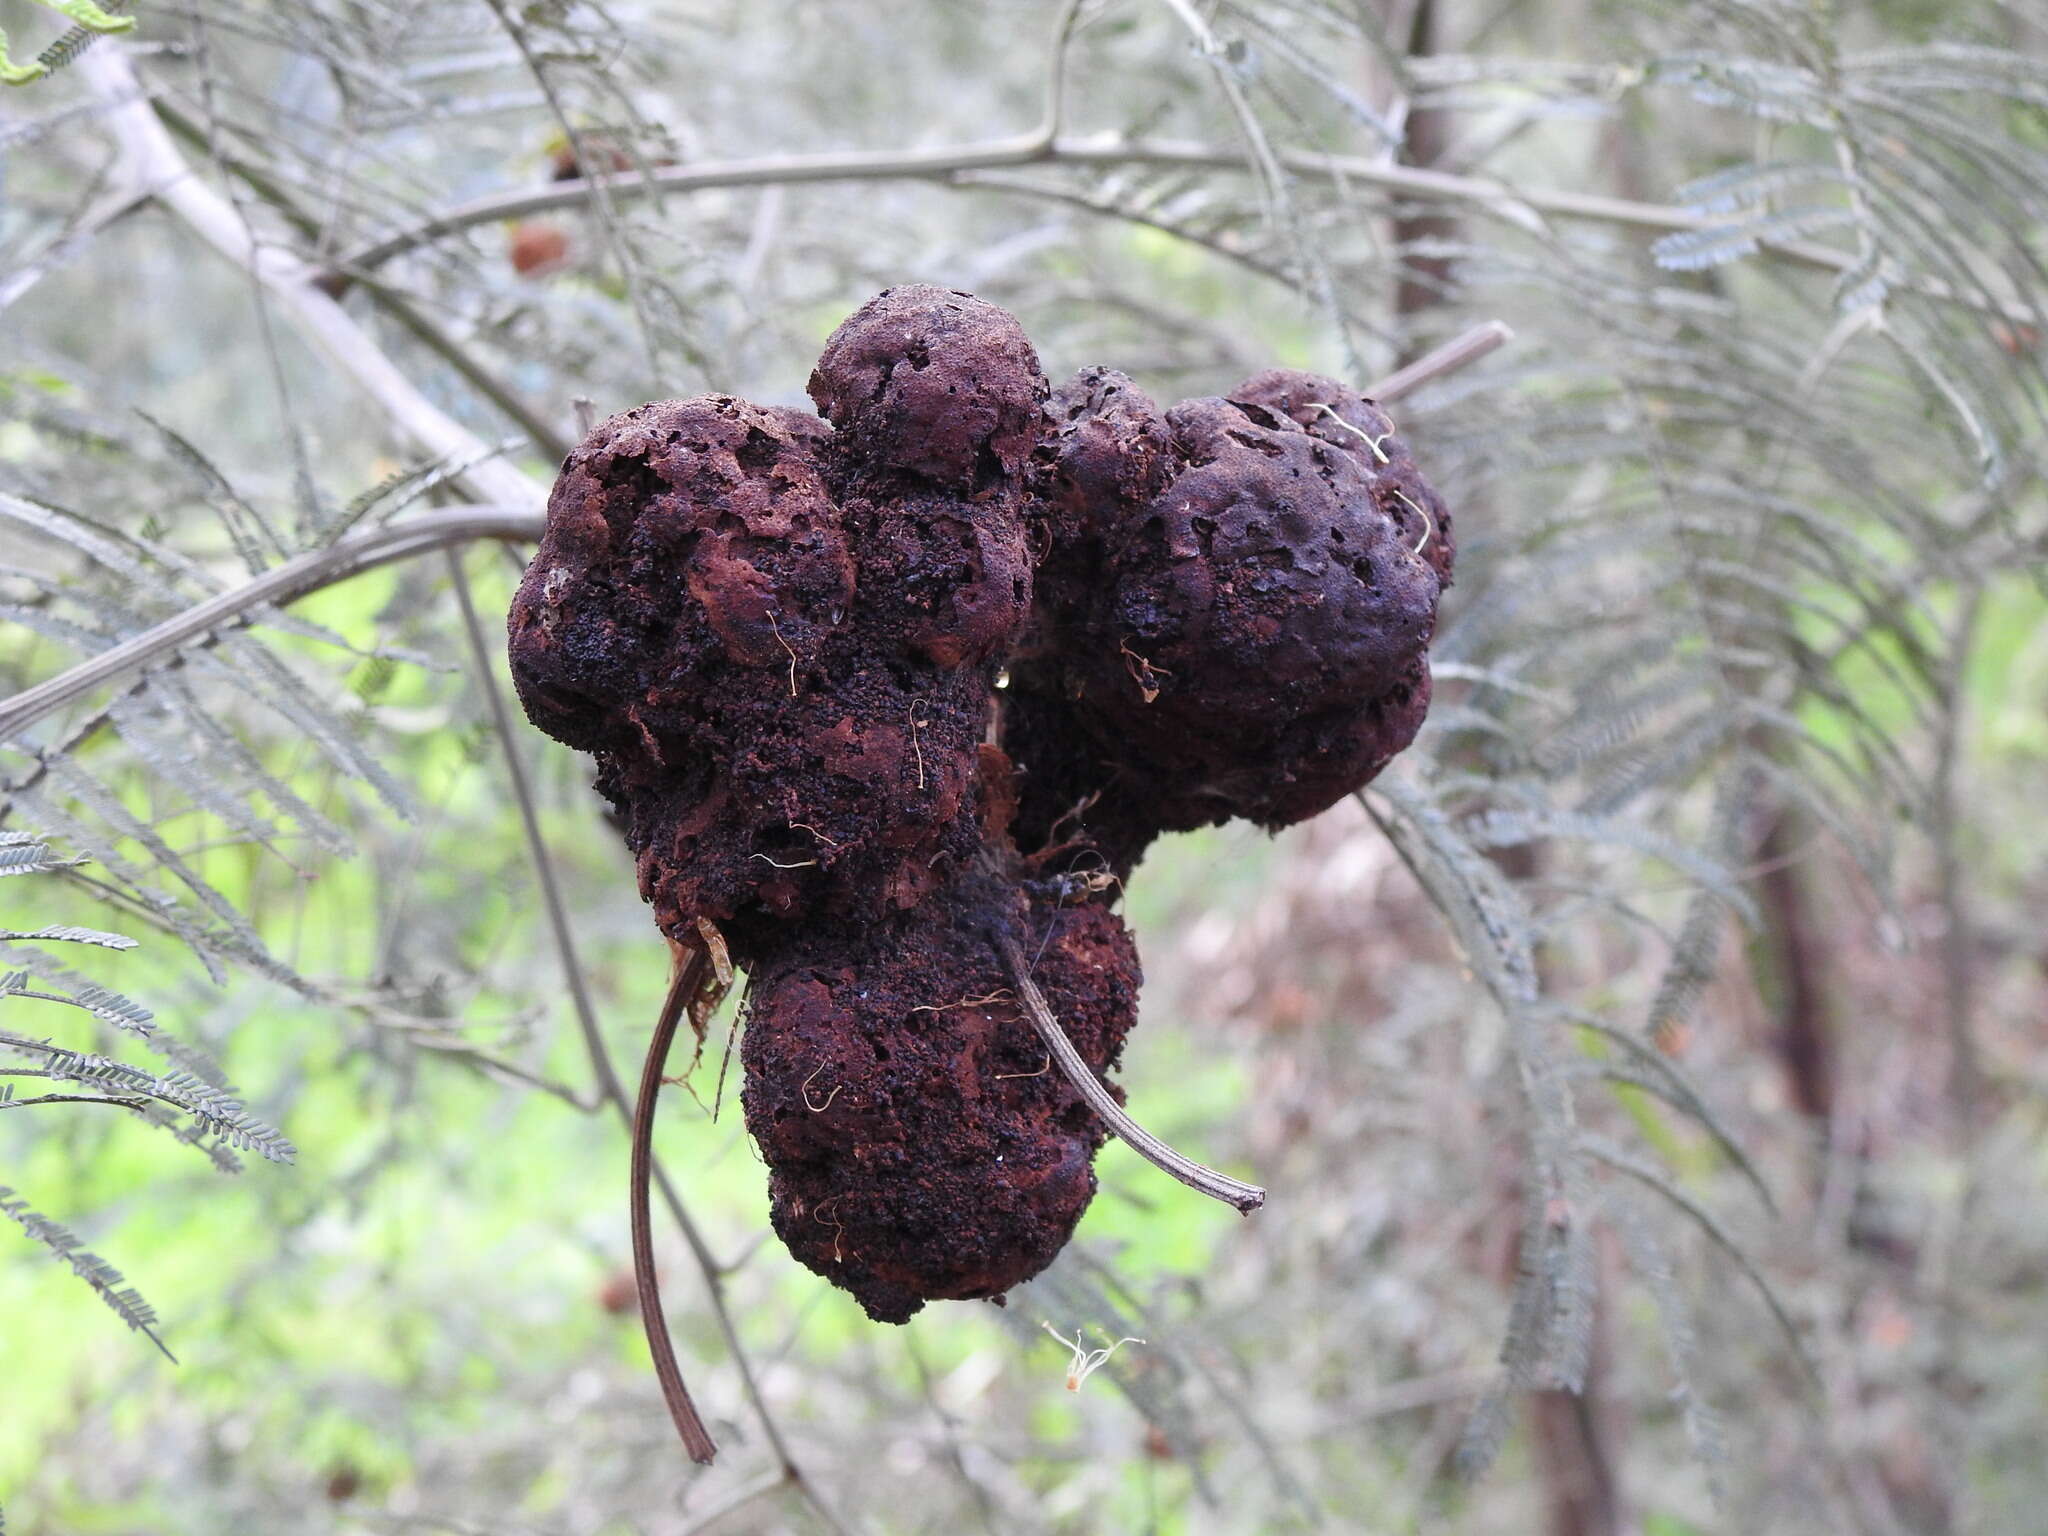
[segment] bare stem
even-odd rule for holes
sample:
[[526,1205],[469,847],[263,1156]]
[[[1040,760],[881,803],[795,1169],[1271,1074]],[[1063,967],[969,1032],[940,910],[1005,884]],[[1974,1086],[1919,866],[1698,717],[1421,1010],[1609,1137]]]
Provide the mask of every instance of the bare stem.
[[996,939],[1012,984],[1023,1003],[1026,1014],[1057,1065],[1103,1122],[1143,1157],[1184,1184],[1248,1214],[1263,1205],[1267,1191],[1217,1172],[1179,1153],[1139,1125],[1121,1107],[1072,1044],[1031,977],[1014,940],[999,934]]
[[711,1464],[717,1449],[691,1398],[678,1366],[665,1318],[653,1253],[650,1200],[653,1125],[661,1086],[677,1026],[700,983],[706,958],[703,949],[679,949],[674,975],[647,1051],[632,1119],[630,1213],[634,1276],[644,1329],[663,1396],[686,1450],[697,1464]]
[[142,666],[265,605],[285,603],[381,565],[478,539],[537,541],[542,531],[542,513],[516,506],[464,506],[400,520],[343,538],[323,549],[310,551],[135,635],[0,704],[0,740],[8,740],[77,697],[131,669]]
[[[602,190],[617,202],[718,188],[922,179],[945,185],[973,185],[963,174],[1038,163],[1090,167],[1143,165],[1237,171],[1262,169],[1244,152],[1192,141],[1104,136],[1045,138],[1037,132],[945,148],[767,156],[622,172],[485,196],[459,203],[359,247],[334,264],[342,277],[360,275],[384,262],[474,226],[582,205]],[[1545,234],[1552,219],[1600,223],[1664,233],[1718,229],[1725,220],[1673,206],[1572,191],[1514,187],[1494,179],[1299,149],[1272,149],[1271,163],[1294,178],[1373,188],[1400,198],[1465,204],[1532,234]],[[1773,257],[1818,270],[1839,272],[1852,266],[1856,254],[1813,241],[1759,239],[1761,250]],[[1915,274],[1900,285],[1939,301],[2026,321],[2033,313],[2024,307],[1971,297],[1940,278]]]
[[1365,392],[1368,397],[1381,402],[1397,400],[1440,377],[1468,366],[1513,339],[1514,332],[1505,322],[1495,319],[1476,326],[1382,379],[1368,386]]
[[1066,88],[1066,58],[1073,31],[1084,0],[1065,0],[1055,22],[1047,64],[1043,113],[1036,139],[1048,149],[1054,143],[1063,124]]
[[540,505],[542,488],[518,469],[495,458],[480,439],[431,402],[318,283],[316,268],[280,247],[259,241],[225,198],[192,170],[142,89],[127,57],[104,49],[85,58],[78,66],[105,108],[103,119],[119,143],[128,184],[147,193],[226,259],[260,284],[301,332],[374,399],[394,426],[429,455],[469,465],[457,478],[475,499],[503,505]]
[[[541,832],[531,787],[518,752],[511,713],[491,670],[485,639],[458,556],[450,555],[450,566],[479,677],[495,723],[521,815],[524,832],[542,891],[585,1050],[602,1094],[630,1130],[636,1125],[636,1106],[628,1098],[600,1030],[575,949],[559,882]],[[723,1293],[726,1270],[719,1264],[663,1166],[650,1158],[650,1174],[705,1281],[713,1317],[784,1479],[800,1491],[829,1530],[844,1536],[848,1528],[818,1487],[802,1470],[768,1405]]]
[[[484,635],[459,553],[451,548],[447,560],[478,674],[478,686],[485,693],[512,783],[568,990],[601,1091],[626,1118],[632,1137],[631,1218],[636,1284],[640,1288],[643,1318],[664,1398],[693,1461],[709,1464],[716,1449],[682,1381],[668,1336],[654,1277],[647,1199],[651,1173],[651,1100],[644,1080],[638,1104],[628,1109],[622,1085],[604,1047],[552,863],[547,853],[524,764],[515,747],[514,722],[493,674]],[[659,1062],[665,1062],[675,1016],[694,991],[697,967],[693,957],[679,963],[648,1058],[658,1092]],[[715,1271],[715,1262],[677,1203],[676,1210],[708,1278]]]
[[52,1093],[26,1098],[0,1099],[0,1111],[49,1104],[96,1104],[131,1109],[143,1109],[149,1101],[142,1098]]

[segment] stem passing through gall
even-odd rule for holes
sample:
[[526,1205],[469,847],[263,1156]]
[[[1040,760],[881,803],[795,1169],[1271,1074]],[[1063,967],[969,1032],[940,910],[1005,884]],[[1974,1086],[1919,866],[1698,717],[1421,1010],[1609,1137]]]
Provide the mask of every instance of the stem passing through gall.
[[1030,976],[1016,943],[1006,936],[998,936],[998,946],[1026,1015],[1058,1066],[1100,1118],[1141,1156],[1188,1186],[1232,1206],[1243,1215],[1262,1207],[1267,1191],[1206,1167],[1173,1149],[1134,1121],[1104,1086],[1073,1045]]

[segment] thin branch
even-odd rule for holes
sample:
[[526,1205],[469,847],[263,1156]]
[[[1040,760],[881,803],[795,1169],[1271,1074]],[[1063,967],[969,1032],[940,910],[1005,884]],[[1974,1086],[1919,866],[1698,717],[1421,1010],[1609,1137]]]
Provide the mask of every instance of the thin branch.
[[371,1023],[408,1032],[413,1043],[419,1047],[469,1064],[483,1072],[497,1074],[550,1095],[582,1114],[592,1114],[604,1106],[602,1096],[586,1099],[569,1086],[489,1053],[460,1038],[401,1021],[372,1018]]
[[1364,394],[1380,403],[1398,400],[1440,377],[1470,365],[1513,339],[1514,331],[1504,321],[1492,320],[1475,327],[1367,387]]
[[725,1497],[713,1503],[676,1531],[675,1536],[697,1536],[722,1519],[783,1485],[787,1479],[781,1470],[766,1474],[733,1490]]
[[1056,19],[1048,57],[1042,118],[1035,137],[1049,148],[1055,141],[1063,124],[1066,90],[1066,61],[1069,44],[1084,0],[1065,0]]
[[1116,1101],[1075,1048],[1032,979],[1017,944],[1006,935],[998,935],[996,940],[1011,982],[1023,1003],[1026,1015],[1064,1075],[1070,1080],[1099,1118],[1138,1153],[1182,1183],[1228,1204],[1244,1215],[1264,1205],[1266,1191],[1208,1168],[1181,1154],[1138,1125]]
[[482,538],[531,543],[539,538],[543,524],[542,513],[519,506],[463,506],[405,519],[343,538],[325,549],[310,551],[133,636],[71,668],[0,703],[0,741],[9,740],[70,701],[136,667],[140,667],[265,605],[287,603],[378,566]]
[[483,442],[432,403],[333,299],[317,286],[318,270],[292,253],[258,241],[226,199],[196,175],[157,116],[127,57],[106,49],[87,57],[77,66],[107,108],[104,118],[120,146],[130,184],[145,190],[225,258],[251,275],[291,317],[301,331],[376,401],[392,424],[429,455],[469,465],[457,480],[476,500],[507,506],[538,506],[542,488],[515,467],[496,460]]
[[[633,1134],[634,1242],[637,1269],[642,1244],[647,1176],[640,1146],[641,1111],[628,1107],[623,1087],[605,1049],[582,965],[578,961],[566,909],[539,824],[537,809],[522,758],[516,750],[515,724],[492,670],[487,644],[459,553],[449,550],[447,560],[478,674],[478,686],[486,695],[542,891],[550,927],[567,986],[602,1091],[624,1115]],[[707,1463],[716,1451],[681,1382],[664,1334],[656,1353],[656,1368],[685,1442],[695,1460]],[[716,1268],[708,1249],[686,1217],[681,1219],[708,1277]],[[678,967],[678,988],[684,971],[694,967]]]
[[358,248],[335,262],[336,273],[348,277],[369,272],[391,259],[475,225],[584,205],[602,188],[622,203],[665,194],[729,187],[948,177],[958,172],[1012,166],[1053,158],[1057,151],[1035,132],[958,148],[869,153],[836,153],[767,157],[654,168],[645,173],[629,171],[568,180],[517,192],[494,194],[464,202]]
[[128,215],[146,201],[146,193],[124,183],[100,199],[37,256],[0,279],[0,312],[19,300],[44,277],[61,268],[104,230]]
[[[557,462],[569,452],[572,444],[465,346],[394,286],[370,279],[363,284],[372,301],[458,372],[528,436],[538,453]],[[153,109],[173,133],[191,146],[209,151],[216,164],[235,175],[280,212],[301,234],[310,238],[318,234],[319,224],[288,190],[261,168],[237,156],[209,148],[202,129],[167,102],[159,99]],[[329,283],[330,297],[340,296]]]
[[[788,155],[709,161],[580,179],[474,198],[360,246],[335,264],[341,274],[356,274],[479,224],[580,206],[593,196],[600,179],[607,194],[622,202],[657,195],[733,187],[920,179],[947,181],[961,173],[1041,163],[1094,167],[1159,165],[1234,171],[1254,169],[1243,153],[1190,141],[1124,137],[1114,134],[1046,139],[1037,132],[946,148]],[[1287,172],[1307,179],[1373,187],[1395,196],[1473,204],[1531,233],[1542,233],[1549,217],[1604,223],[1663,233],[1718,229],[1726,220],[1679,207],[1570,191],[1518,188],[1496,180],[1304,150],[1275,150],[1276,162]],[[1846,270],[1855,255],[1813,242],[1759,239],[1762,249],[1793,262],[1829,271]],[[1923,279],[1925,290],[1934,296],[1968,303],[1945,284]]]
[[1188,0],[1164,0],[1164,4],[1173,12],[1194,39],[1196,50],[1213,69],[1217,86],[1236,120],[1254,171],[1264,193],[1268,222],[1282,224],[1286,206],[1285,175],[1227,55],[1225,47]]
[[708,1465],[716,1458],[716,1447],[690,1396],[676,1360],[662,1304],[653,1251],[650,1202],[653,1126],[658,1100],[677,1026],[702,982],[706,957],[704,949],[680,950],[672,981],[647,1051],[632,1120],[630,1212],[634,1278],[645,1334],[663,1396],[685,1447],[694,1461]]
[[149,1101],[143,1098],[66,1094],[45,1094],[28,1098],[0,1099],[0,1111],[47,1104],[98,1104],[137,1110],[142,1109]]
[[[323,281],[333,283],[473,226],[582,205],[601,187],[616,201],[731,187],[929,179],[942,185],[973,186],[963,173],[1034,164],[1110,167],[1145,165],[1250,173],[1260,168],[1244,153],[1191,141],[1125,137],[1112,133],[1047,141],[1035,130],[1029,134],[938,149],[803,154],[711,161],[617,173],[485,196],[463,202],[359,247],[339,260]],[[1609,224],[1655,233],[1722,230],[1728,219],[1670,205],[1564,190],[1515,187],[1494,179],[1308,150],[1272,150],[1280,170],[1303,179],[1376,188],[1392,196],[1468,204],[1530,234],[1547,235],[1551,218]],[[1909,273],[1894,286],[1945,303],[2030,324],[2036,316],[2028,306],[1972,296],[1939,277]],[[1855,267],[1857,254],[1813,241],[1777,240],[1760,233],[1753,235],[1760,252],[1802,266],[1836,274]]]
[[[628,1097],[601,1033],[576,952],[559,881],[540,829],[537,808],[522,758],[517,751],[515,724],[491,666],[488,646],[459,559],[450,555],[451,572],[483,691],[490,709],[520,812],[524,835],[541,889],[583,1044],[601,1092],[630,1132],[635,1124],[635,1105]],[[714,1320],[785,1479],[797,1487],[831,1531],[846,1535],[848,1528],[799,1465],[769,1407],[724,1296],[725,1269],[720,1266],[664,1168],[652,1162],[651,1175],[706,1284]]]
[[[546,105],[576,164],[590,166],[595,160],[578,125],[579,113],[572,112],[552,79],[548,66],[552,60],[536,49],[525,27],[531,9],[522,5],[516,18],[503,0],[485,0],[489,8],[520,57]],[[602,178],[595,185],[595,214],[618,270],[620,303],[631,313],[639,331],[645,364],[651,372],[661,368],[656,352],[656,328],[645,299],[646,285],[637,269],[638,254],[621,229]]]
[[[981,188],[1005,194],[1076,208],[1101,218],[1112,219],[1159,232],[1292,291],[1298,291],[1295,279],[1283,270],[1219,239],[1153,214],[1139,207],[1119,205],[1113,198],[1055,186],[1036,180],[983,172],[963,172],[949,179],[947,185],[960,188]],[[1347,315],[1353,324],[1360,324],[1358,317]]]
[[[578,189],[575,197],[536,204],[534,209],[576,206],[593,199],[607,212],[613,200],[630,200],[671,190],[691,191],[719,185],[771,185],[784,181],[864,179],[856,167],[886,161],[890,168],[873,171],[875,177],[941,175],[980,168],[1028,163],[1051,156],[1064,119],[1066,91],[1065,68],[1068,49],[1084,0],[1063,0],[1053,27],[1046,68],[1040,122],[1030,132],[959,149],[901,153],[885,156],[841,155],[778,157],[773,161],[733,162],[733,167],[775,164],[796,168],[816,167],[826,174],[742,175],[736,180],[686,181],[670,187],[655,173],[602,174],[565,183]],[[330,280],[345,283],[394,256],[479,220],[463,217],[463,207],[341,260]],[[580,164],[591,163],[578,153]]]

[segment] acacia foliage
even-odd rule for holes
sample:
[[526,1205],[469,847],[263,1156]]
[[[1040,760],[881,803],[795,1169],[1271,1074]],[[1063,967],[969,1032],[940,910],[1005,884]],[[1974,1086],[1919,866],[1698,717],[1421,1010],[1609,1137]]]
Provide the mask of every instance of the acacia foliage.
[[[1844,11],[1758,0],[1493,13],[1439,0],[1429,26],[1392,26],[1379,8],[1277,0],[1212,5],[853,9],[819,26],[799,7],[222,6],[145,17],[138,67],[158,118],[261,239],[314,263],[374,344],[481,439],[544,479],[579,395],[610,406],[718,389],[791,404],[818,334],[857,296],[906,277],[976,289],[1022,316],[1053,367],[1111,356],[1169,395],[1224,385],[1280,348],[1356,384],[1479,317],[1516,326],[1514,349],[1407,402],[1399,421],[1460,519],[1461,583],[1437,638],[1439,704],[1414,754],[1365,801],[1451,943],[1414,989],[1469,1032],[1468,1091],[1513,1157],[1520,1246],[1497,1385],[1460,1433],[1468,1467],[1499,1447],[1516,1391],[1581,1384],[1593,1362],[1602,1229],[1660,1305],[1692,1441],[1710,1459],[1719,1440],[1671,1255],[1695,1218],[1728,1228],[1668,1164],[1670,1124],[1628,1111],[1646,1093],[1746,1166],[1720,1085],[1685,1070],[1735,926],[1757,921],[1759,850],[1788,815],[1883,897],[1902,856],[1952,910],[1973,822],[1956,795],[1967,667],[1987,593],[2041,559],[2043,42],[2037,20],[2001,4]],[[58,44],[60,73],[8,103],[1,292],[21,343],[5,360],[8,682],[28,685],[281,562],[416,509],[471,466],[416,454],[238,273],[213,266],[161,205],[132,213],[79,40]],[[497,746],[449,669],[468,665],[434,565],[416,564],[366,633],[259,606],[0,744],[8,870],[69,889],[63,924],[29,916],[13,946],[52,926],[149,929],[230,988],[255,979],[502,1071],[447,998],[505,992],[534,958],[475,945],[449,911],[317,955],[282,953],[275,901],[343,858],[367,858],[383,910],[395,911],[422,798],[407,709],[452,694],[450,750],[471,761]],[[947,161],[941,147],[1024,133],[1052,108],[1051,140]],[[1949,983],[1938,1016],[1957,1053],[1968,1052],[1969,988]],[[873,150],[854,171],[790,161],[791,155]],[[85,1110],[54,1104],[8,1118],[34,1128]],[[550,804],[590,810],[558,766]],[[520,244],[567,264],[538,279]]]

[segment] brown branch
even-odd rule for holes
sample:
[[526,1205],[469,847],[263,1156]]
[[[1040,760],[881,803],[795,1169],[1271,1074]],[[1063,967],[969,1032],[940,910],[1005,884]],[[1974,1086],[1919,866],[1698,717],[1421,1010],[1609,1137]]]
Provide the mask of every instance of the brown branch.
[[[651,1156],[641,1145],[643,1122],[652,1122],[644,1083],[640,1105],[630,1105],[597,1026],[596,1013],[576,952],[564,902],[540,827],[532,790],[515,744],[513,718],[493,675],[483,630],[458,553],[449,551],[448,564],[479,677],[500,741],[567,987],[600,1090],[625,1121],[633,1137],[632,1212],[636,1275],[643,1246],[652,1244],[645,1232],[648,1182],[652,1171]],[[707,1463],[716,1452],[683,1386],[664,1332],[657,1346],[650,1323],[650,1346],[655,1349],[657,1375],[693,1459]],[[739,1343],[724,1310],[715,1260],[664,1175],[663,1193],[712,1289],[714,1306],[736,1353]],[[762,1400],[755,1398],[773,1441],[780,1441]],[[686,971],[695,974],[694,964],[678,965],[671,1003]],[[664,1061],[668,1050],[657,1023],[656,1044]],[[671,1035],[675,1024],[665,1007],[663,1017]],[[680,995],[685,1003],[694,993],[694,983]],[[652,1302],[655,1318],[661,1316],[658,1294]],[[742,1371],[752,1391],[751,1371]],[[651,1284],[651,1261],[646,1272]]]
[[[480,224],[582,205],[602,189],[616,201],[721,188],[927,179],[948,185],[964,173],[1035,164],[1095,167],[1150,165],[1241,172],[1256,169],[1244,153],[1188,141],[1101,136],[1051,138],[1035,133],[942,149],[783,155],[696,163],[572,180],[467,200],[359,247],[336,262],[335,272],[343,277],[369,272],[388,260]],[[1275,150],[1274,159],[1285,172],[1304,179],[1365,186],[1400,197],[1471,205],[1530,233],[1545,233],[1552,218],[1601,223],[1665,233],[1719,229],[1726,220],[1673,206],[1571,191],[1519,188],[1492,179],[1304,150]],[[1775,241],[1759,237],[1761,250],[1799,265],[1838,273],[1854,264],[1855,254],[1810,241]],[[1970,299],[1939,278],[1913,277],[1903,285],[1939,300],[2031,318],[2031,310]]]
[[1514,332],[1504,321],[1490,320],[1467,331],[1378,381],[1367,386],[1364,392],[1371,399],[1384,403],[1402,398],[1436,379],[1477,361],[1513,339]]
[[1144,1129],[1124,1111],[1073,1045],[1031,977],[1015,941],[1000,934],[996,940],[1011,981],[1023,1003],[1025,1012],[1056,1064],[1104,1123],[1143,1157],[1179,1181],[1246,1214],[1264,1205],[1266,1191],[1224,1175],[1183,1155]]
[[[635,1105],[627,1096],[602,1035],[577,954],[559,881],[540,829],[536,804],[516,743],[511,712],[491,670],[485,639],[459,559],[450,555],[451,571],[479,676],[495,724],[521,816],[523,830],[541,889],[582,1040],[601,1093],[631,1132],[635,1124]],[[718,1263],[663,1166],[651,1161],[651,1175],[707,1286],[712,1314],[784,1480],[799,1490],[829,1530],[844,1536],[848,1528],[796,1460],[767,1401],[739,1335],[724,1293],[726,1269]]]
[[632,1117],[630,1207],[634,1278],[644,1329],[663,1396],[686,1450],[698,1464],[711,1464],[717,1449],[682,1380],[665,1318],[653,1254],[650,1201],[653,1124],[660,1090],[677,1026],[702,981],[706,956],[702,948],[678,948],[673,979],[650,1041]]

